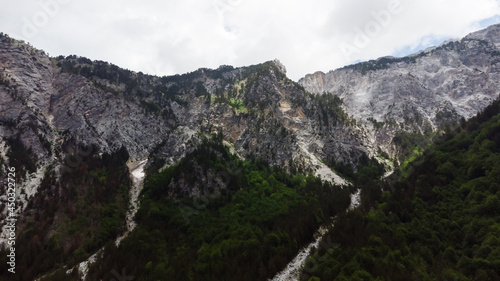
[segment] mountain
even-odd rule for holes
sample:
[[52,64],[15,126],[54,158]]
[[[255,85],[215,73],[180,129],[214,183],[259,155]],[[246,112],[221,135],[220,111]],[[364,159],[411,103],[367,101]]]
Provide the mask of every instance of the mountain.
[[[9,207],[7,196],[2,197],[2,244],[6,245],[11,232],[6,223],[11,215],[17,216],[18,251],[22,252],[17,267],[24,269],[20,281],[55,271],[58,264],[73,267],[101,249],[108,242],[116,239],[117,243],[133,230],[145,162],[148,176],[178,163],[196,151],[207,138],[222,134],[225,145],[243,161],[262,161],[271,167],[294,173],[313,173],[328,181],[345,184],[345,180],[337,175],[327,164],[333,163],[351,167],[369,164],[370,160],[359,131],[340,107],[341,101],[335,97],[312,95],[286,77],[284,68],[278,60],[241,68],[222,66],[216,70],[200,69],[191,73],[166,77],[156,77],[133,72],[107,63],[74,56],[52,58],[27,44],[3,35],[0,39],[1,96],[0,120],[3,179],[7,179],[8,169],[14,167],[17,186],[15,207]],[[207,181],[194,182],[182,180],[173,183],[171,198],[187,196],[209,196],[229,188],[224,177],[212,172],[212,168],[194,164],[189,169],[202,179],[211,178],[217,189],[207,189]],[[329,211],[315,217],[323,220]]]
[[321,245],[307,262],[312,265],[303,270],[301,280],[500,280],[500,242],[498,238],[500,230],[500,185],[500,101],[496,101],[483,111],[466,122],[460,132],[448,136],[446,141],[429,149],[411,165],[397,181],[384,181],[379,188],[365,189],[362,193],[363,207],[351,213],[340,215],[331,232],[324,236]]
[[[201,69],[181,75],[157,77],[120,68],[112,64],[76,56],[52,57],[24,42],[0,33],[0,169],[3,182],[16,181],[15,206],[9,205],[7,184],[0,200],[2,231],[0,243],[6,247],[12,230],[6,225],[11,215],[16,217],[17,257],[18,281],[44,276],[53,280],[76,280],[87,274],[93,278],[108,278],[112,269],[91,267],[97,258],[112,267],[115,258],[134,252],[142,267],[133,269],[134,274],[146,274],[146,264],[157,269],[152,275],[170,274],[178,279],[187,278],[185,274],[202,276],[214,268],[220,268],[211,278],[227,281],[244,273],[242,269],[224,275],[219,263],[211,263],[211,257],[228,253],[223,260],[236,260],[234,253],[248,251],[259,269],[247,278],[272,278],[312,236],[315,229],[349,206],[349,193],[366,186],[400,165],[404,167],[435,139],[453,130],[461,119],[471,118],[499,96],[500,24],[405,58],[386,57],[328,72],[308,75],[297,83],[287,78],[285,67],[277,60],[246,67],[221,66],[217,69]],[[134,248],[133,243],[154,238],[166,253],[148,256]],[[201,234],[206,222],[226,227],[205,236]],[[186,261],[186,272],[178,272],[180,264],[167,263],[177,258]],[[164,242],[180,235],[184,237],[170,247]],[[182,224],[195,213],[195,223]],[[245,222],[231,228],[231,219]],[[155,239],[150,233],[164,233]],[[156,248],[143,244],[151,252]]]
[[[72,138],[75,143],[89,146],[95,145],[100,152],[110,152],[125,146],[133,159],[144,159],[155,149],[172,164],[197,145],[189,143],[196,138],[196,132],[210,133],[222,130],[226,140],[235,145],[235,150],[245,158],[252,154],[275,165],[308,170],[326,169],[322,163],[329,155],[335,155],[336,160],[354,166],[364,151],[364,147],[348,117],[339,107],[340,101],[333,98],[323,102],[286,77],[284,67],[277,61],[254,66],[235,69],[229,66],[223,66],[216,70],[202,69],[187,74],[168,77],[155,77],[125,70],[101,61],[94,62],[74,56],[50,58],[40,51],[7,37],[2,36],[2,62],[4,87],[2,93],[4,139],[20,137],[25,147],[32,149],[38,165],[54,163],[51,152],[58,144]],[[60,159],[65,154],[56,150],[53,154]],[[310,154],[317,151],[317,155]]]
[[326,73],[318,72],[307,75],[298,82],[310,93],[329,93],[342,99],[345,112],[361,123],[367,130],[367,136],[390,153],[396,149],[393,145],[393,138],[400,130],[430,134],[446,124],[456,122],[463,118],[468,119],[484,108],[499,96],[500,81],[500,52],[499,48],[500,36],[500,25],[493,25],[486,29],[468,35],[460,40],[447,42],[438,47],[428,49],[409,56],[400,58],[386,57],[349,66]]

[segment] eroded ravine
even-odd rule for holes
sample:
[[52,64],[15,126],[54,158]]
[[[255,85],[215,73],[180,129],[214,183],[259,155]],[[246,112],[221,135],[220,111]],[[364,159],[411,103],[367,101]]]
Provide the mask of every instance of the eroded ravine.
[[[126,231],[119,237],[115,241],[115,245],[118,247],[120,243],[130,232],[134,230],[136,226],[136,222],[134,220],[135,214],[137,213],[139,206],[139,195],[142,190],[144,177],[145,177],[144,168],[147,162],[147,159],[137,162],[130,162],[126,165],[129,167],[130,175],[132,181],[132,185],[129,194],[129,207],[126,216]],[[81,280],[85,280],[88,273],[89,267],[93,264],[99,259],[103,252],[103,249],[99,249],[95,254],[91,256],[86,260],[78,264],[77,268],[81,276]],[[74,268],[73,268],[69,270],[68,269],[67,274],[71,273]]]
[[[329,228],[333,227],[333,221],[327,224],[320,227],[317,232],[315,236],[315,240],[302,249],[295,257],[284,269],[271,279],[267,281],[299,281],[300,274],[305,265],[307,258],[311,255],[311,250],[318,247],[322,239],[327,232]],[[360,192],[359,189],[356,193],[351,195],[351,204],[348,208],[351,209],[358,207],[360,202]]]
[[120,243],[136,226],[136,222],[134,220],[135,214],[137,213],[139,206],[139,195],[142,190],[144,177],[145,177],[144,168],[147,162],[147,158],[137,163],[131,163],[128,165],[130,170],[130,174],[133,182],[129,195],[130,197],[129,208],[126,215],[126,229],[125,233],[121,236],[116,239],[115,243],[118,247]]

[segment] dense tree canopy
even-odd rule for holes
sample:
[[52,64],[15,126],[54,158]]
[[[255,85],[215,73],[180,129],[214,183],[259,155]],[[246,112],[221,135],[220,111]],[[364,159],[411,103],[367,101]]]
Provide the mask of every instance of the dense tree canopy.
[[[195,151],[176,164],[160,172],[153,172],[160,164],[148,170],[141,207],[137,215],[138,228],[116,248],[109,244],[103,262],[90,272],[90,278],[96,280],[111,278],[110,268],[126,268],[128,273],[140,280],[264,280],[271,277],[288,263],[303,245],[311,241],[314,233],[320,225],[350,205],[350,191],[321,181],[317,178],[299,174],[291,175],[280,169],[271,167],[260,161],[243,161],[228,152],[219,135],[205,142]],[[219,183],[224,188],[201,191],[195,195],[183,192],[182,187],[200,186],[209,188],[211,182]],[[176,189],[176,196],[169,196],[171,189]]]
[[316,266],[306,266],[302,276],[302,280],[500,280],[500,179],[500,101],[495,103],[470,120],[462,131],[442,143],[430,148],[408,165],[396,184],[383,183],[384,193],[364,191],[365,203],[362,209],[340,216],[333,230],[323,239],[335,242],[335,247],[320,247],[308,263]]

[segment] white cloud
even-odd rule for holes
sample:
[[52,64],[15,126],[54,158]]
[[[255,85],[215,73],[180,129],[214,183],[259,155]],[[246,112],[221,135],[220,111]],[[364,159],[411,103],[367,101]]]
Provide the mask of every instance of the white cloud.
[[[26,0],[4,3],[0,15],[0,31],[23,40],[54,55],[76,54],[95,59],[105,60],[129,69],[162,75],[189,72],[201,67],[215,68],[222,64],[229,64],[237,66],[254,64],[278,58],[287,66],[289,77],[295,80],[317,70],[328,71],[356,61],[376,58],[380,56],[398,54],[452,37],[457,38],[480,28],[479,23],[489,18],[492,23],[500,23],[500,0],[423,0],[417,1],[399,0],[400,8],[396,13],[390,11],[390,4],[398,0],[353,0],[349,1],[333,0],[292,1],[234,0],[178,0],[162,1],[158,0],[142,1],[134,0],[86,1],[64,0]],[[358,40],[364,35],[366,40]]]

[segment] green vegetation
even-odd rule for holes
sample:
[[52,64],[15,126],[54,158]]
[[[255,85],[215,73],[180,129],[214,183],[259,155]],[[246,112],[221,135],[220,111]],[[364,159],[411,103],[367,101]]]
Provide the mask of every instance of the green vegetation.
[[89,79],[93,79],[95,77],[107,80],[114,83],[123,83],[128,85],[132,83],[135,75],[132,71],[120,68],[118,66],[102,61],[91,61],[90,59],[83,57],[78,57],[75,55],[71,55],[66,57],[60,56],[55,59],[57,66],[61,68],[61,71],[81,75]]
[[[259,161],[242,161],[229,153],[222,143],[221,134],[206,140],[200,147],[177,164],[159,172],[150,171],[146,179],[141,207],[137,215],[138,227],[122,243],[118,249],[108,244],[104,260],[89,272],[89,279],[96,280],[111,278],[110,268],[126,268],[129,275],[136,276],[136,280],[265,280],[282,269],[301,247],[312,240],[312,236],[319,226],[332,216],[346,209],[350,202],[349,190],[327,184],[312,176],[292,175]],[[189,197],[189,189],[195,186],[203,187],[199,196]],[[169,195],[174,189],[176,197]],[[160,161],[155,166],[162,166]]]
[[2,72],[0,72],[0,85],[2,85],[6,87],[7,88],[11,87],[10,86],[10,79]]
[[349,119],[347,114],[343,111],[342,106],[343,102],[342,99],[337,96],[327,92],[322,93],[324,94],[309,94],[312,99],[317,102],[319,109],[319,116],[322,127],[328,128],[331,125],[335,126],[336,125],[344,122]]
[[369,158],[367,154],[363,153],[358,160],[358,167],[356,171],[352,168],[354,167],[341,163],[335,162],[334,159],[327,159],[327,165],[332,168],[341,175],[345,178],[352,182],[355,187],[359,188],[378,179],[385,173],[385,169],[384,165],[380,163],[374,158]]
[[376,183],[362,191],[362,208],[339,216],[332,231],[324,238],[326,246],[319,248],[309,262],[302,275],[302,280],[500,280],[500,272],[500,165],[500,102],[496,102],[465,124],[465,129],[440,144],[435,145],[413,161],[411,172],[395,183],[383,182]]
[[380,147],[377,147],[377,154],[378,156],[389,160],[390,158],[389,154],[381,149]]
[[236,113],[248,113],[249,111],[245,104],[244,100],[242,100],[243,92],[245,87],[243,81],[239,81],[241,82],[236,84],[229,86],[231,90],[225,91],[219,88],[214,95],[210,95],[209,102],[214,103],[226,104],[232,107]]
[[230,105],[237,111],[235,112],[248,113],[248,109],[243,105],[243,101],[241,100],[237,100],[233,98],[232,97],[229,101]]
[[272,72],[275,74],[279,81],[285,80],[289,80],[288,79],[285,74],[281,72],[273,61],[267,61],[267,62],[260,64],[254,65],[247,67],[246,71],[246,75],[250,76],[247,85],[248,83],[248,88],[251,88],[260,76],[269,76]]
[[209,95],[202,83],[193,81],[198,72],[194,72],[182,75],[164,76],[160,78],[143,74],[142,72],[136,73],[109,63],[101,61],[95,61],[82,57],[72,55],[66,57],[60,56],[54,59],[56,65],[64,72],[83,76],[93,83],[96,88],[100,89],[104,92],[122,96],[127,100],[136,100],[146,112],[150,114],[161,115],[166,120],[176,120],[175,114],[173,114],[171,106],[173,102],[184,107],[188,105],[188,102],[184,100],[183,95],[188,91],[194,90],[196,96]]
[[404,162],[401,166],[401,168],[403,171],[407,168],[408,164],[412,162],[417,159],[417,157],[421,156],[423,153],[424,151],[425,150],[417,146],[415,146],[415,147],[410,156],[411,157],[406,158]]
[[459,115],[453,110],[441,110],[436,113],[436,120],[437,124],[441,127],[449,126],[453,126],[458,119],[459,119]]
[[27,149],[19,138],[14,138],[10,139],[7,139],[7,142],[10,147],[10,151],[6,154],[9,160],[9,165],[16,168],[16,177],[19,179],[23,178],[27,172],[33,173],[36,172],[36,165],[37,159],[36,155],[32,152],[31,148]]
[[128,193],[130,186],[129,171],[125,164],[128,159],[128,152],[123,148],[112,154],[104,154],[100,157],[95,153],[98,149],[79,147],[74,155],[69,155],[66,162],[72,165],[63,169],[61,179],[57,181],[53,168],[49,167],[39,187],[36,195],[30,202],[25,212],[33,214],[17,221],[16,252],[16,275],[7,271],[7,251],[0,250],[0,280],[33,280],[43,273],[58,271],[48,279],[52,281],[61,280],[67,281],[69,277],[65,276],[65,270],[61,266],[66,265],[71,267],[84,260],[105,245],[108,241],[112,241],[125,230],[125,214],[128,207]]
[[435,48],[431,51],[432,53],[437,52],[442,50],[451,51],[463,51],[467,49],[467,45],[471,42],[475,42],[483,47],[488,47],[489,43],[487,41],[479,39],[468,38],[464,38],[458,41],[451,41],[436,48]]
[[380,58],[376,60],[372,60],[351,65],[343,67],[342,69],[352,69],[361,72],[364,76],[367,72],[371,71],[385,69],[389,68],[391,64],[403,62],[408,64],[416,62],[418,58],[425,56],[428,53],[422,52],[416,55],[409,56],[398,58],[400,57],[386,57]]
[[149,102],[143,100],[142,102],[141,100],[141,105],[146,111],[146,112],[155,114],[159,114],[161,111],[161,109],[159,105],[155,103]]
[[375,119],[371,117],[370,116],[367,120],[371,122],[372,122],[373,126],[374,124],[375,129],[380,129],[384,127],[385,123],[384,121],[379,122]]
[[399,162],[404,164],[401,166],[406,167],[408,163],[416,159],[420,155],[422,154],[423,150],[430,147],[432,143],[432,139],[431,136],[422,134],[419,132],[409,132],[401,131],[396,133],[392,141],[398,148],[397,154],[399,157]]

